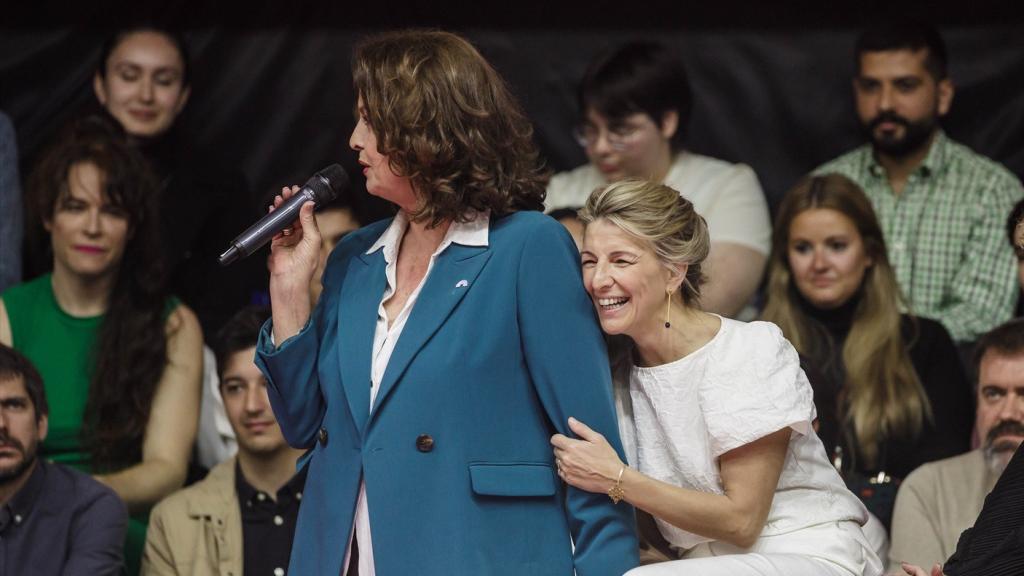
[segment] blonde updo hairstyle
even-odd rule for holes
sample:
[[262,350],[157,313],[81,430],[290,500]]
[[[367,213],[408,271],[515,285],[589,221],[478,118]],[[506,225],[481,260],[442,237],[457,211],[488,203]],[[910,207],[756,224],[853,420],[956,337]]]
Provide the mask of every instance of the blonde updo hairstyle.
[[625,179],[597,189],[592,193],[578,216],[585,226],[603,218],[638,239],[647,243],[665,266],[688,265],[681,287],[683,304],[688,307],[699,307],[701,286],[707,281],[702,271],[702,265],[710,250],[710,240],[706,220],[696,212],[691,202],[682,197],[679,192],[666,185],[638,179]]

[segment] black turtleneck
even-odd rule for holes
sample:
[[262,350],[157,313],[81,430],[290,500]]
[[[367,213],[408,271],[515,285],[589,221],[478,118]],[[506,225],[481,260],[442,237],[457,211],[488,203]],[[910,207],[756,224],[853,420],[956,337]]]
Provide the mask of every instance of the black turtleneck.
[[822,440],[829,455],[833,456],[837,445],[842,447],[844,471],[870,475],[883,471],[897,479],[902,479],[920,464],[969,451],[974,415],[973,395],[955,345],[948,333],[938,322],[927,318],[905,315],[901,316],[901,332],[913,365],[931,405],[933,421],[927,424],[916,438],[889,438],[880,449],[881,462],[870,468],[866,467],[858,456],[852,431],[843,433],[841,399],[846,375],[840,352],[852,326],[859,300],[857,296],[838,308],[829,310],[818,309],[800,298],[800,306],[819,328],[820,341],[813,343],[805,361],[809,366],[808,374],[814,389]]
[[227,268],[219,266],[217,258],[233,238],[261,215],[257,201],[250,197],[245,177],[238,171],[224,168],[222,163],[188,145],[189,140],[173,129],[159,138],[132,142],[149,161],[160,186],[159,215],[163,253],[169,276],[170,292],[179,297],[196,312],[206,334],[211,334],[234,312],[250,303],[265,291],[268,279],[265,263],[265,254],[256,254]]

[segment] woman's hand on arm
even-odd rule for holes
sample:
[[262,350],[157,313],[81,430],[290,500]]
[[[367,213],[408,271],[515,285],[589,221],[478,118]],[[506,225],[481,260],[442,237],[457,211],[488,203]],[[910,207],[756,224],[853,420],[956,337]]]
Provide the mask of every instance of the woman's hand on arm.
[[[292,225],[276,235],[271,242],[271,252],[268,262],[270,277],[269,289],[272,307],[274,341],[278,346],[303,328],[310,317],[312,306],[309,286],[319,261],[321,238],[314,216],[314,205],[312,201],[303,204],[298,218]],[[281,194],[276,196],[269,209],[270,213],[299,190],[298,185],[283,189]]]
[[[718,460],[725,495],[721,495],[696,491],[659,481],[627,467],[622,477],[624,500],[660,519],[689,532],[747,548],[756,541],[764,527],[778,483],[792,430],[787,427],[724,454]],[[581,438],[577,440],[560,435],[553,436],[552,440],[561,478],[574,487],[593,492],[607,492],[614,484],[622,464],[601,436],[580,422],[570,419],[570,428]]]
[[194,313],[183,305],[179,305],[169,317],[166,324],[168,330],[167,343],[168,361],[156,389],[143,442],[141,462],[116,473],[97,476],[98,480],[112,488],[125,502],[132,513],[147,509],[182,485],[185,479],[198,424],[202,374],[202,333]]

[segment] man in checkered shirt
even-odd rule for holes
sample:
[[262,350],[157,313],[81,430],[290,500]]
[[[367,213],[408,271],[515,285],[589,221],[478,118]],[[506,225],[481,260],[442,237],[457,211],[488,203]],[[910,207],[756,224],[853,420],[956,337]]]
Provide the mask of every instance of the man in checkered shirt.
[[853,82],[858,118],[870,142],[816,169],[814,173],[841,173],[859,184],[870,199],[880,221],[899,285],[909,301],[912,313],[940,321],[958,343],[965,344],[1012,317],[1017,296],[1015,255],[1004,238],[1004,222],[1015,202],[1024,196],[1019,179],[1001,165],[948,138],[939,125],[939,119],[949,111],[955,90],[947,72],[947,50],[939,33],[929,26],[913,22],[893,22],[861,33],[856,45],[856,74]]

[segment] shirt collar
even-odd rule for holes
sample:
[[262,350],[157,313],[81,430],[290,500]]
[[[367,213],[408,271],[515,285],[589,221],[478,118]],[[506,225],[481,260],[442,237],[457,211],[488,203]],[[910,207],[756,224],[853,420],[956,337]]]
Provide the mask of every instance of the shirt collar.
[[2,513],[7,523],[16,524],[21,524],[35,508],[46,479],[46,463],[37,457],[36,464],[29,478],[17,493],[7,502]]
[[[480,212],[472,211],[465,222],[453,221],[440,244],[434,254],[438,254],[451,244],[455,243],[466,246],[476,246],[487,247],[489,243],[489,230],[490,212],[486,210]],[[383,248],[386,261],[393,262],[409,222],[407,215],[400,210],[386,230],[365,253],[371,254]]]
[[[305,483],[307,467],[303,467],[283,486],[278,490],[275,496],[278,503],[282,503],[282,496],[287,495],[299,500],[301,500],[301,493]],[[241,469],[240,465],[236,458],[235,469],[235,488],[240,502],[246,503],[256,500],[261,492],[248,483]]]
[[[941,128],[936,130],[934,137],[929,149],[928,153],[915,171],[925,178],[937,173],[946,165],[946,153],[948,146],[948,139]],[[884,167],[879,163],[872,147],[869,146],[869,169],[872,175],[876,177],[883,178],[887,176]]]

